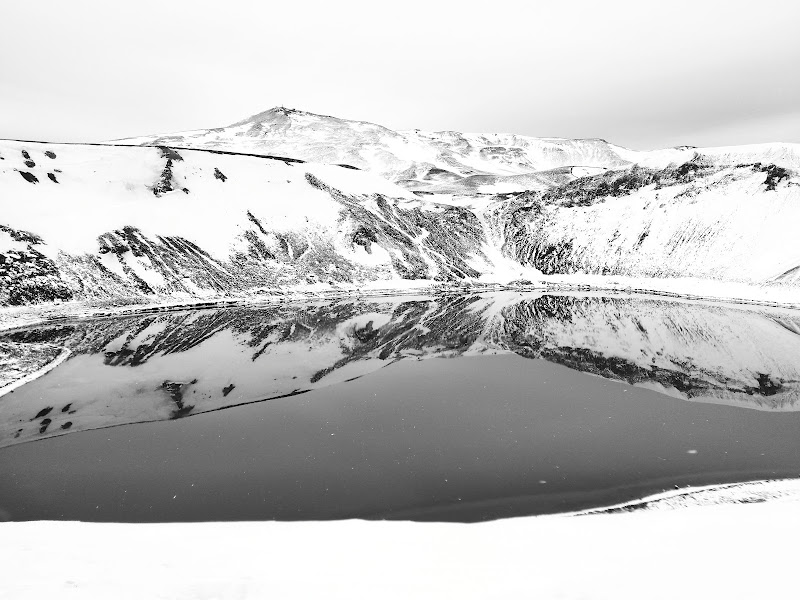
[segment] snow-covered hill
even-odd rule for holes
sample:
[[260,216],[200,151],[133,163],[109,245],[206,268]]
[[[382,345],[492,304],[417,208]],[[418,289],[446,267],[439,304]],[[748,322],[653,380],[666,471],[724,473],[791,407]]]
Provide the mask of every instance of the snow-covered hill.
[[3,206],[0,217],[0,304],[17,305],[46,300],[134,298],[150,295],[203,296],[302,284],[408,279],[455,280],[503,270],[503,263],[513,264],[488,248],[481,223],[470,209],[425,200],[371,173],[336,166],[304,163],[300,161],[160,148],[118,147],[0,142],[0,186]]

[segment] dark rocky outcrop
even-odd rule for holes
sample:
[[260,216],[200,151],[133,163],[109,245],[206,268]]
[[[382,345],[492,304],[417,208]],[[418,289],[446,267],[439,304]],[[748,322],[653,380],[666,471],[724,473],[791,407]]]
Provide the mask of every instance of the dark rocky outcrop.
[[18,171],[20,174],[27,182],[35,184],[39,183],[39,179],[33,174],[29,172],[23,171]]
[[11,239],[27,245],[25,249],[11,250],[0,252],[0,280],[3,284],[0,288],[0,304],[12,305],[16,306],[40,302],[71,299],[73,295],[72,289],[59,277],[59,270],[54,261],[40,252],[36,247],[43,242],[40,237],[27,231],[16,230],[4,225],[0,225],[0,231],[10,235]]

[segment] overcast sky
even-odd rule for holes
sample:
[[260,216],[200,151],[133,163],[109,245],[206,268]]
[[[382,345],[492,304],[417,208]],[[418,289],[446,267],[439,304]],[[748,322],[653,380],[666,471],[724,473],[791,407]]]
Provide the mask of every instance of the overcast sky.
[[226,125],[276,105],[383,124],[391,128],[522,133],[535,136],[599,137],[633,148],[800,140],[800,4],[797,0],[543,1],[446,2],[406,0],[401,2],[311,1],[264,1],[132,0],[125,2],[65,0],[4,1],[0,15],[0,138],[64,141],[90,141]]

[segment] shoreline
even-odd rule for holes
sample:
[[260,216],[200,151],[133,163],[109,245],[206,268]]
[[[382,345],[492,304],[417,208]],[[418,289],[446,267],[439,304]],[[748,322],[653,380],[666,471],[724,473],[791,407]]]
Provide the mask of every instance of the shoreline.
[[[800,287],[763,286],[706,280],[679,279],[634,278],[612,276],[554,275],[529,283],[499,283],[481,282],[456,285],[424,280],[402,280],[385,282],[394,285],[380,286],[383,282],[373,282],[358,290],[355,285],[338,287],[317,284],[282,290],[257,291],[241,296],[224,296],[169,298],[153,296],[151,302],[114,303],[110,301],[79,301],[35,304],[18,307],[0,307],[0,333],[64,321],[101,319],[152,313],[280,304],[284,303],[415,296],[429,297],[444,294],[471,294],[501,292],[540,293],[610,293],[628,296],[651,296],[679,301],[761,307],[795,310],[800,310]],[[691,293],[686,287],[700,288]]]
[[551,516],[572,517],[580,517],[642,511],[665,510],[680,510],[684,508],[783,501],[800,502],[800,475],[795,478],[767,479],[684,487],[653,494],[617,504],[555,514]]

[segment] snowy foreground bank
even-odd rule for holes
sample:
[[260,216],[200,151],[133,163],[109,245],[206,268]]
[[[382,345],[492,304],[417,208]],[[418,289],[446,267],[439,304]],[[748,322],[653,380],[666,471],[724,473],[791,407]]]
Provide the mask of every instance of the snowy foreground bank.
[[[304,523],[270,522],[136,525],[59,522],[7,523],[0,525],[0,555],[5,574],[0,580],[0,597],[20,599],[59,598],[171,599],[196,598],[404,598],[591,598],[595,599],[654,598],[797,598],[795,541],[800,535],[800,482],[779,480],[703,490],[695,507],[685,491],[651,503],[648,510],[619,514],[519,518],[474,525],[347,521]],[[651,510],[683,505],[679,510]],[[718,501],[748,504],[713,504]]]

